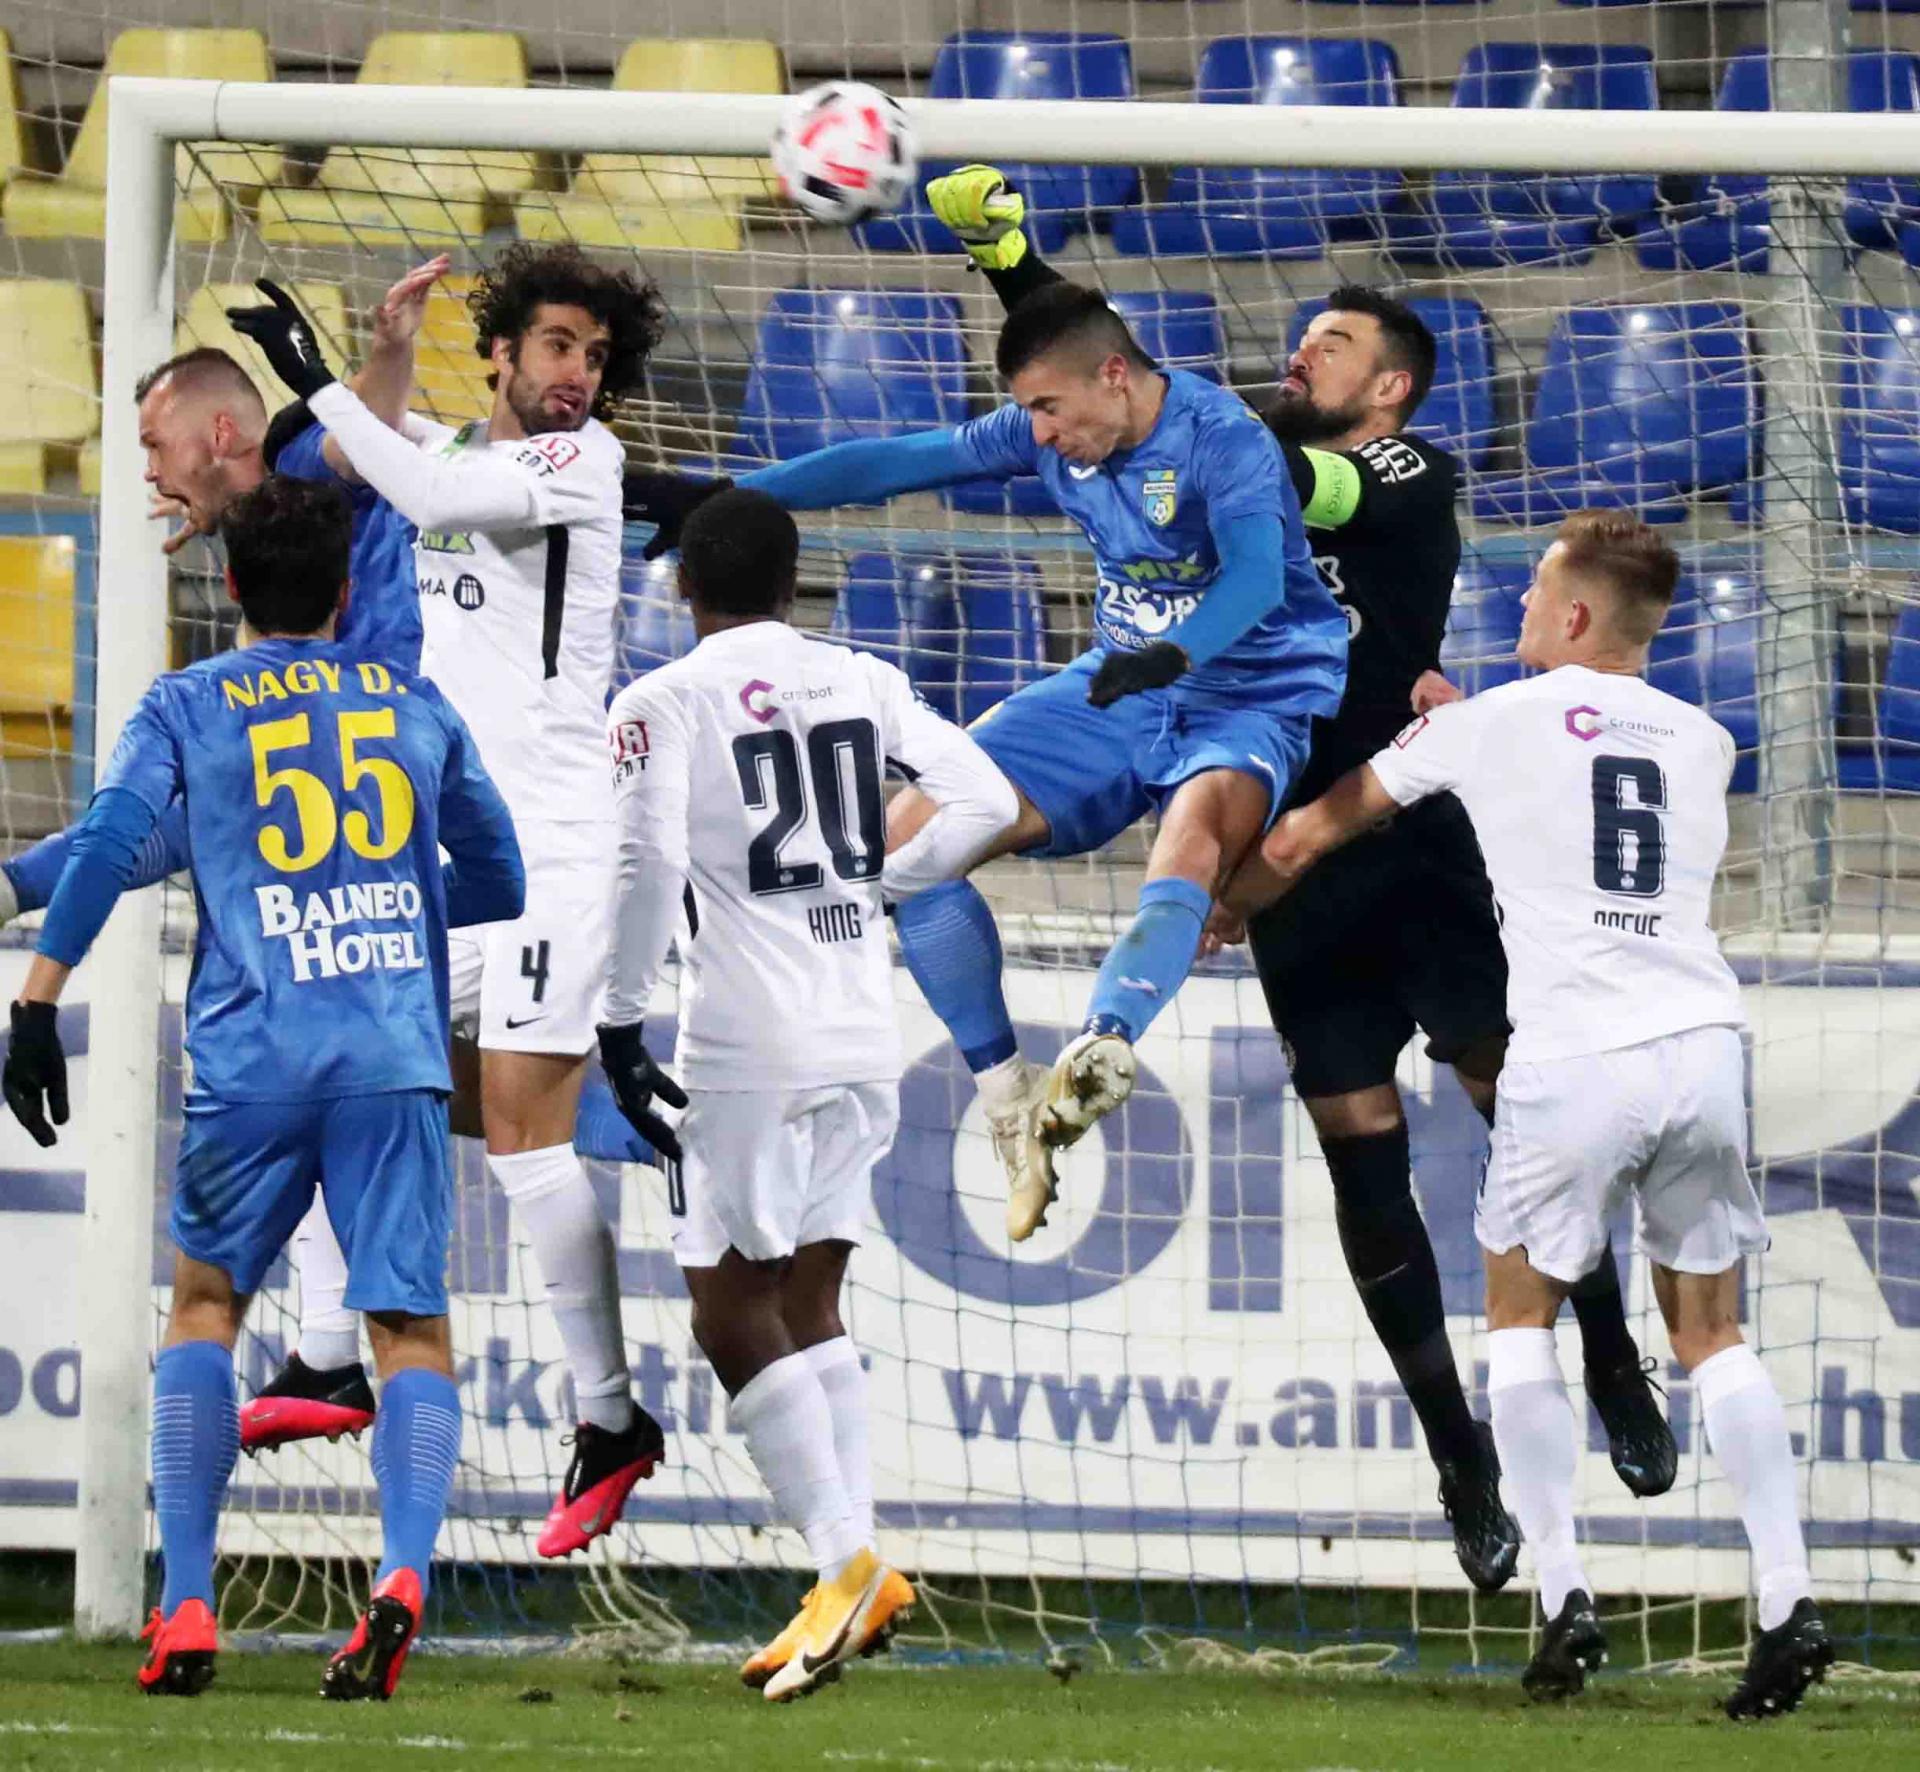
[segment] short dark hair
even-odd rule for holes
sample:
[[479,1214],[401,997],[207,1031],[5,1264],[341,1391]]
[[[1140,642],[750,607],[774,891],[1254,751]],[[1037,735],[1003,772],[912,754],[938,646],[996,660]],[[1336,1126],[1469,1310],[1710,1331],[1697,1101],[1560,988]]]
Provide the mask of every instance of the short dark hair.
[[142,376],[134,387],[136,402],[142,401],[163,379],[174,377],[182,388],[189,391],[216,390],[258,406],[264,419],[265,412],[264,400],[243,366],[226,351],[215,347],[201,346],[175,355]]
[[1140,369],[1153,369],[1155,364],[1134,339],[1125,321],[1097,290],[1065,280],[1050,283],[1024,297],[1011,311],[1001,327],[996,350],[996,365],[1002,378],[1010,381],[1040,357],[1065,347],[1086,355],[1090,367],[1116,353]]
[[1599,577],[1615,595],[1620,628],[1629,636],[1643,643],[1660,630],[1671,604],[1680,573],[1680,558],[1660,532],[1626,510],[1586,509],[1570,514],[1558,528],[1555,539],[1564,550],[1564,567],[1587,577]]
[[[608,355],[593,415],[605,419],[619,400],[639,387],[648,358],[665,333],[666,309],[656,284],[632,271],[607,269],[569,242],[543,246],[522,242],[507,249],[482,272],[467,300],[476,327],[476,353],[487,358],[496,339],[506,338],[517,347],[543,304],[579,306],[608,329]],[[489,374],[490,388],[498,376]]]
[[1326,310],[1370,315],[1379,325],[1385,368],[1409,372],[1411,383],[1408,396],[1397,414],[1403,423],[1414,415],[1431,389],[1437,364],[1437,345],[1431,329],[1409,305],[1372,286],[1349,284],[1336,288],[1327,299]]
[[300,636],[316,634],[338,607],[341,590],[349,578],[352,517],[347,495],[335,484],[271,475],[228,505],[219,526],[236,595],[246,621],[258,633]]
[[681,573],[691,601],[710,613],[732,616],[774,615],[793,601],[796,590],[800,532],[789,513],[766,493],[734,487],[705,500],[687,519],[680,535]]

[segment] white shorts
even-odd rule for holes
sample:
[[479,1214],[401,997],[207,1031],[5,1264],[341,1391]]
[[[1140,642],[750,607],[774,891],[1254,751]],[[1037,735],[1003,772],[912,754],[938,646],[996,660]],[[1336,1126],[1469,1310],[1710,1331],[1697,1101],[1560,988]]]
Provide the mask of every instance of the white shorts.
[[1705,1026],[1613,1051],[1535,1064],[1509,1064],[1501,1071],[1489,1162],[1476,1209],[1476,1233],[1483,1247],[1497,1253],[1522,1245],[1532,1268],[1570,1285],[1595,1267],[1608,1241],[1609,1225],[1630,1192],[1637,1203],[1639,1247],[1653,1262],[1684,1273],[1714,1274],[1770,1244],[1747,1166],[1743,1053],[1737,1029]]
[[614,860],[610,837],[594,827],[531,827],[521,832],[527,879],[525,909],[518,919],[451,931],[449,937],[451,1013],[454,1032],[484,1049],[577,1057],[593,1052],[603,999],[611,921]]
[[730,1247],[751,1261],[781,1260],[807,1244],[831,1241],[859,1242],[868,1207],[873,1166],[891,1147],[898,1121],[898,1084],[871,1082],[812,1089],[762,1092],[694,1091],[678,1130],[686,1160],[667,1175],[675,1257],[682,1268],[714,1267]]

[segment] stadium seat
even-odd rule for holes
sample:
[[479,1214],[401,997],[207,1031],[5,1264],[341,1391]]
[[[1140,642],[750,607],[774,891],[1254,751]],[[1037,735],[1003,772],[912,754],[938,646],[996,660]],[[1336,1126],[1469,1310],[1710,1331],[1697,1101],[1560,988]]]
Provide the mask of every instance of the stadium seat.
[[[1394,255],[1466,268],[1582,261],[1589,255],[1603,228],[1627,233],[1656,202],[1655,180],[1639,176],[1521,178],[1513,175],[1449,171],[1436,174],[1426,210],[1387,218]],[[1455,108],[1550,110],[1656,110],[1659,100],[1652,53],[1638,46],[1500,42],[1475,46],[1464,58],[1451,99]]]
[[[938,52],[925,90],[928,97],[1009,100],[1127,100],[1133,95],[1131,50],[1122,36],[1054,31],[977,31],[950,35]],[[1027,197],[1027,232],[1034,248],[1045,256],[1058,251],[1070,234],[1092,228],[1094,214],[1132,202],[1138,186],[1137,171],[1128,167],[997,162]],[[924,183],[953,169],[955,161],[923,163],[915,199],[895,214],[863,224],[855,233],[867,250],[949,254],[961,251],[960,242],[925,208]]]
[[637,677],[692,650],[696,642],[690,610],[679,594],[676,563],[671,556],[645,562],[635,556],[623,559],[613,687],[616,691]]
[[1138,344],[1164,368],[1188,371],[1220,385],[1224,380],[1227,338],[1217,302],[1211,294],[1193,291],[1161,290],[1112,295],[1110,305],[1124,317]]
[[[1682,179],[1670,184],[1671,204],[1643,227],[1639,242],[1640,261],[1649,269],[1765,272],[1771,240],[1767,179],[1758,175],[1716,174]],[[1849,53],[1847,108],[1856,113],[1910,112],[1920,108],[1920,56],[1861,49]],[[1882,177],[1849,181],[1845,223],[1852,241],[1861,246],[1890,246],[1905,217],[1920,208],[1920,184]],[[1720,111],[1765,112],[1771,108],[1770,69],[1765,48],[1739,52],[1726,65],[1714,104]]]
[[[1381,215],[1401,202],[1404,186],[1398,172],[1249,168],[1178,168],[1169,176],[1165,202],[1121,211],[1114,219],[1113,242],[1117,251],[1134,256],[1179,255],[1310,257],[1322,254],[1330,241],[1379,237]],[[1377,40],[1264,36],[1216,38],[1202,52],[1197,79],[1198,102],[1216,104],[1376,106],[1398,104],[1399,65],[1390,45]]]
[[[516,220],[522,237],[539,240],[572,240],[588,247],[614,250],[683,249],[734,251],[743,245],[742,205],[774,194],[776,187],[769,161],[739,157],[588,154],[564,194],[531,193],[516,203]],[[639,39],[624,50],[611,83],[615,91],[782,93],[787,89],[782,52],[770,41],[715,38]]]
[[41,494],[48,490],[51,451],[74,451],[99,430],[99,403],[91,322],[86,295],[78,283],[0,279],[0,494]]
[[906,291],[788,289],[774,294],[761,321],[741,417],[742,440],[750,454],[779,461],[855,437],[879,437],[958,423],[966,416],[965,384],[967,355],[959,324],[960,305],[953,297]]
[[1893,310],[1852,305],[1841,312],[1846,342],[1840,365],[1841,415],[1839,429],[1838,470],[1844,515],[1849,522],[1907,534],[1920,533],[1920,309]]
[[[258,209],[261,236],[272,243],[405,245],[414,250],[433,244],[471,240],[507,218],[514,200],[535,186],[536,155],[521,150],[417,150],[408,152],[336,148],[327,152],[312,188],[266,191]],[[503,89],[524,88],[528,83],[526,51],[518,35],[472,31],[438,33],[393,31],[375,37],[358,74],[357,84],[411,84]]]
[[1653,686],[1708,712],[1732,733],[1737,751],[1731,791],[1752,793],[1757,775],[1758,720],[1757,659],[1762,596],[1758,580],[1748,572],[1683,575],[1667,618],[1652,647],[1648,679]]
[[442,278],[432,289],[415,346],[416,408],[443,422],[457,424],[488,417],[492,406],[492,393],[487,384],[491,364],[476,351],[474,326],[467,303],[479,279],[470,276]]
[[75,597],[75,541],[65,536],[0,536],[0,757],[44,759],[69,747],[75,691],[74,601]]
[[30,166],[23,116],[23,109],[17,74],[12,58],[11,34],[0,28],[0,187]]
[[1514,654],[1522,619],[1521,599],[1531,579],[1531,568],[1525,563],[1481,563],[1470,556],[1463,561],[1456,577],[1441,649],[1442,668],[1449,679],[1470,695],[1516,680],[1524,673]]
[[1920,793],[1920,609],[1903,608],[1890,635],[1877,709],[1877,743],[1870,752],[1840,755],[1840,778],[1842,787]]
[[[266,40],[258,31],[233,29],[131,30],[115,37],[63,170],[54,176],[12,179],[0,201],[0,219],[9,235],[36,238],[104,238],[108,79],[121,75],[261,82],[274,78]],[[183,192],[176,206],[176,228],[180,241],[203,244],[225,241],[231,230],[233,205],[251,203],[260,190],[282,178],[283,157],[277,147],[203,144],[196,148],[181,147],[176,157],[176,182]]]
[[[1435,380],[1407,429],[1458,455],[1471,466],[1483,462],[1496,437],[1492,390],[1492,331],[1484,309],[1471,298],[1414,298],[1408,304],[1432,330],[1437,346]],[[1297,348],[1310,322],[1328,306],[1324,299],[1316,299],[1300,304],[1289,327],[1288,350]]]
[[1758,396],[1742,309],[1731,303],[1692,303],[1669,306],[1604,306],[1572,309],[1554,323],[1526,437],[1527,472],[1478,477],[1469,488],[1470,509],[1476,517],[1530,525],[1553,522],[1585,504],[1631,508],[1650,522],[1677,521],[1684,513],[1682,494],[1742,481],[1758,453]]
[[[176,322],[174,344],[176,352],[206,346],[223,350],[243,364],[271,414],[289,401],[292,396],[271,370],[256,344],[236,333],[225,317],[228,307],[257,304],[262,298],[250,283],[207,284],[192,293]],[[344,292],[335,284],[296,282],[288,290],[314,325],[325,354],[337,365],[353,357],[351,334]]]

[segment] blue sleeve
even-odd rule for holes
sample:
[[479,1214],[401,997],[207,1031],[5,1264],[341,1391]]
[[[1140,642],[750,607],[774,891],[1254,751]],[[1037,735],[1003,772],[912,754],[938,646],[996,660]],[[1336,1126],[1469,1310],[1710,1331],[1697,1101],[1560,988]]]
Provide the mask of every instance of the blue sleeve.
[[525,869],[511,813],[484,767],[468,729],[451,707],[441,704],[449,737],[439,799],[439,840],[451,859],[442,869],[449,928],[509,920],[523,914],[525,898]]
[[1181,647],[1196,668],[1220,655],[1284,603],[1286,561],[1286,531],[1278,515],[1262,512],[1211,521],[1210,527],[1220,559],[1220,569],[1193,613],[1162,637]]
[[153,831],[158,814],[144,798],[130,790],[107,787],[99,792],[73,836],[71,856],[52,899],[35,951],[69,967],[79,965],[130,881],[141,847]]
[[736,484],[768,494],[787,509],[828,509],[839,505],[876,502],[901,493],[940,487],[978,477],[983,471],[960,444],[962,429],[930,431],[885,438],[863,439],[834,446],[748,473]]
[[957,429],[959,445],[973,463],[972,473],[977,477],[1002,478],[1037,472],[1038,456],[1030,414],[1017,405],[1007,404],[980,418],[968,421]]
[[[14,889],[17,915],[43,908],[51,901],[67,862],[80,827],[76,825],[41,840],[20,855],[0,865]],[[126,889],[142,889],[187,868],[189,858],[185,802],[175,799],[139,848]]]
[[280,449],[274,460],[274,472],[296,479],[342,483],[341,478],[324,456],[325,428],[317,421],[313,421]]

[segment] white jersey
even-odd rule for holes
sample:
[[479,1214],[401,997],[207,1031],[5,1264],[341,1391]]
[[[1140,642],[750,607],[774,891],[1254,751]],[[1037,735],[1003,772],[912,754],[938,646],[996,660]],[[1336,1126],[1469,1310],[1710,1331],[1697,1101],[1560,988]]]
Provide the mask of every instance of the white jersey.
[[454,460],[484,454],[490,471],[505,463],[523,479],[531,495],[527,519],[513,527],[421,528],[415,552],[424,631],[421,671],[438,685],[466,721],[520,828],[539,823],[606,822],[612,812],[603,752],[606,696],[611,685],[621,566],[623,449],[605,426],[591,419],[579,430],[490,443],[483,424],[458,429],[412,419],[407,431],[424,449]]
[[1015,816],[1016,800],[1005,779],[969,736],[934,713],[893,665],[768,620],[723,630],[622,690],[607,717],[621,850],[608,1021],[641,1020],[685,894],[692,938],[682,943],[677,1068],[690,1087],[711,1090],[791,1090],[898,1079],[902,1065],[882,896],[886,843],[883,776],[889,770],[913,780],[942,808],[933,823],[964,832],[962,865]]
[[1402,805],[1451,789],[1472,818],[1497,902],[1508,965],[1509,1062],[1538,1062],[1618,1049],[1697,1027],[1744,1025],[1740,992],[1709,924],[1710,892],[1727,840],[1726,792],[1734,760],[1733,740],[1711,717],[1634,677],[1568,666],[1438,709],[1406,728],[1370,765],[1388,793]]

